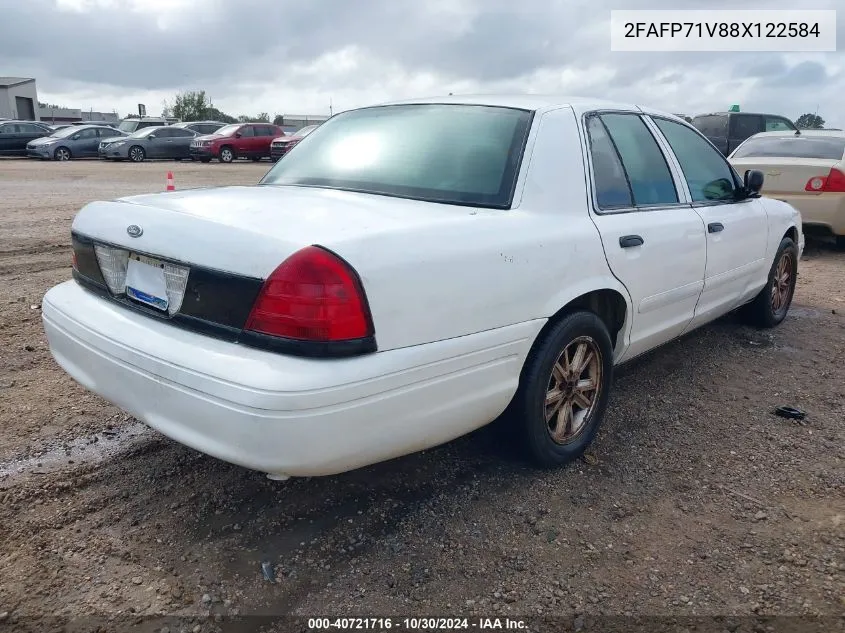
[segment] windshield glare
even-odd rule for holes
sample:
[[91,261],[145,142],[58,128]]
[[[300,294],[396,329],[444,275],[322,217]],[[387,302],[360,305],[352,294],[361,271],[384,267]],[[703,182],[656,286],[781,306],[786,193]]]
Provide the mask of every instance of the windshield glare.
[[230,136],[240,129],[243,124],[231,124],[222,127],[215,131],[213,134],[226,136]]
[[402,197],[434,202],[501,208],[509,208],[532,114],[529,110],[477,105],[425,104],[409,104],[366,108],[342,113],[321,125],[267,173],[260,184],[321,187]]
[[733,158],[764,157],[782,157],[836,160],[842,160],[845,155],[845,137],[799,136],[788,137],[752,138],[745,142],[734,154]]
[[129,135],[130,138],[144,138],[151,134],[155,132],[160,128],[156,127],[145,127]]
[[72,135],[80,130],[80,126],[69,126],[56,131],[52,134],[50,136],[54,138],[66,138]]

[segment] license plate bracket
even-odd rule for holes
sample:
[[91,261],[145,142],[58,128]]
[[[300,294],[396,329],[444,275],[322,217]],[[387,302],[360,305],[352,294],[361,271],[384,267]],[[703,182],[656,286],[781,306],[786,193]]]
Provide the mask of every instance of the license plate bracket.
[[160,260],[142,255],[132,253],[128,259],[125,287],[126,295],[132,299],[163,312],[167,311],[169,303],[165,273],[165,264]]

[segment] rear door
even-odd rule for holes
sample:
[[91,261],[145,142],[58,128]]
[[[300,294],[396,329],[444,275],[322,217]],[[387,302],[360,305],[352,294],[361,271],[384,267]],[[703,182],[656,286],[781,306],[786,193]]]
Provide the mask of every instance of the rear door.
[[620,360],[627,360],[680,335],[691,321],[704,281],[706,258],[705,226],[677,184],[680,177],[673,163],[668,162],[655,137],[641,114],[632,112],[602,112],[589,114],[586,119],[593,182],[594,210],[593,218],[601,236],[608,263],[613,273],[628,288],[634,307],[630,345]]
[[170,144],[171,157],[175,159],[186,159],[190,158],[190,145],[192,140],[196,137],[196,133],[192,130],[180,128],[169,128],[168,132],[171,134],[171,146]]
[[725,158],[704,138],[692,128],[672,120],[654,116],[653,121],[674,153],[683,176],[692,207],[700,216],[707,231],[706,269],[704,287],[689,329],[707,322],[731,310],[746,298],[768,271],[769,263],[765,259],[768,240],[768,219],[764,203],[758,198],[741,198],[742,184]]
[[760,132],[764,131],[764,120],[762,115],[742,113],[733,113],[730,115],[729,128],[729,139],[727,148],[723,154],[727,156],[744,141],[751,136]]

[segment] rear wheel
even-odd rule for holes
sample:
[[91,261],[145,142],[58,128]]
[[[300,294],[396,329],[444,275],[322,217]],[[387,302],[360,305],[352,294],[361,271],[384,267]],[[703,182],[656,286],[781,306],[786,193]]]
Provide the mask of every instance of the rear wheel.
[[128,153],[129,159],[133,162],[141,162],[145,160],[145,152],[143,148],[137,145],[131,147]]
[[777,326],[785,319],[792,302],[797,276],[798,251],[794,241],[788,237],[783,237],[771,267],[766,285],[752,302],[745,307],[746,318],[753,324],[759,327],[768,328]]
[[579,311],[568,315],[558,322],[537,342],[529,355],[521,375],[519,388],[508,410],[508,415],[522,439],[532,461],[540,467],[553,467],[565,464],[579,457],[594,439],[606,410],[613,369],[612,344],[607,328],[600,318],[591,312]]
[[225,146],[220,149],[219,155],[219,161],[223,163],[230,163],[234,160],[235,156],[234,151],[231,147]]
[[70,150],[65,147],[58,147],[54,152],[54,159],[58,161],[65,161],[70,160],[72,156]]

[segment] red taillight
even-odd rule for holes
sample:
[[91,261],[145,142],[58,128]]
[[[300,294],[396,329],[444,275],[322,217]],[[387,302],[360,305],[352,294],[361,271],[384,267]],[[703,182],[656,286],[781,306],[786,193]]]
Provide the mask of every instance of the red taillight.
[[811,178],[805,186],[805,191],[820,192],[836,192],[838,193],[845,192],[845,173],[836,168],[832,168],[827,176],[819,176]]
[[324,342],[362,339],[373,335],[373,326],[365,295],[357,274],[347,263],[332,253],[316,246],[310,246],[296,252],[278,266],[265,282],[248,318],[245,329],[273,336],[299,340]]

